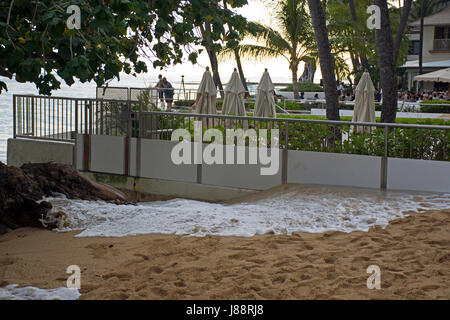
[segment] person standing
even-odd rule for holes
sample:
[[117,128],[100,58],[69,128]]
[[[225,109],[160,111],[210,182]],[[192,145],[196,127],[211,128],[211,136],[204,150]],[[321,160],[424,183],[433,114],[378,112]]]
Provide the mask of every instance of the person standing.
[[165,77],[163,79],[163,85],[164,91],[165,101],[167,104],[167,111],[171,111],[172,107],[174,93],[174,89],[170,82],[169,83]]
[[160,101],[161,109],[163,109],[165,108],[164,99],[164,87],[163,76],[160,74],[158,77],[159,80],[158,81],[155,87],[158,88],[158,94]]

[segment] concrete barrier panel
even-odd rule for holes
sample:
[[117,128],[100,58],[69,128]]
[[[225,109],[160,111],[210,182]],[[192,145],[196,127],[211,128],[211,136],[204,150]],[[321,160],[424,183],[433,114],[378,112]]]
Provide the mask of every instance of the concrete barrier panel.
[[125,150],[125,138],[122,137],[99,135],[90,135],[90,166],[89,164],[90,171],[107,173],[118,174],[124,174],[125,158],[124,154]]
[[387,189],[396,190],[413,190],[420,191],[443,192],[450,192],[450,162],[439,161],[419,160],[410,159],[388,158],[388,170]]
[[141,139],[140,154],[141,152],[140,167],[140,177],[149,178],[190,182],[197,182],[197,166],[193,164],[183,164],[177,165],[172,162],[171,155],[172,149],[178,142],[167,141],[161,140]]
[[13,166],[19,167],[25,163],[42,163],[51,162],[68,164],[72,165],[74,161],[74,144],[69,142],[50,141],[17,138],[15,139],[8,139],[7,164]]
[[289,183],[318,184],[339,185],[372,188],[380,188],[380,181],[381,161],[380,157],[357,155],[316,152],[288,150],[288,158],[287,181]]
[[[202,165],[202,184],[230,187],[260,190],[264,190],[281,184],[282,164],[282,150],[278,150],[278,165],[276,174],[272,175],[261,175],[261,169],[270,166],[260,164],[258,155],[257,160],[258,158],[257,164],[249,164],[249,148],[245,147],[245,164],[237,164],[236,155],[237,157],[237,148],[234,146],[234,153],[235,157],[234,164],[213,164],[209,165],[204,163]],[[222,146],[223,150],[225,156],[225,146]],[[205,148],[206,144],[202,147]]]

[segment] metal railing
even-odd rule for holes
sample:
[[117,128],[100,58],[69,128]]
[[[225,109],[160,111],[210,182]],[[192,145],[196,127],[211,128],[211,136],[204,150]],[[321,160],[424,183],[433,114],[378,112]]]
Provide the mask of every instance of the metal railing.
[[213,127],[224,133],[226,129],[254,129],[259,135],[259,129],[279,129],[279,148],[286,150],[296,150],[356,154],[374,156],[449,161],[450,147],[450,126],[379,123],[361,123],[341,121],[316,120],[292,118],[285,115],[281,118],[267,118],[215,115],[175,112],[163,112],[149,111],[140,101],[129,101],[20,95],[13,95],[14,138],[19,137],[52,140],[73,141],[77,134],[92,134],[166,140],[170,140],[174,129],[186,129],[193,137],[194,131],[194,121],[200,121],[203,125],[203,130]]
[[173,130],[182,128],[189,131],[193,138],[194,130],[194,121],[201,121],[203,131],[213,127],[223,132],[224,142],[226,144],[226,129],[254,129],[258,135],[258,129],[279,129],[279,148],[287,150],[294,150],[341,153],[401,158],[448,161],[450,152],[450,126],[379,123],[372,123],[286,118],[267,118],[234,116],[155,112],[140,112],[136,123],[146,123],[142,126],[134,125],[136,137],[166,140],[171,140]]
[[132,105],[136,105],[138,101],[130,101],[81,98],[58,97],[23,95],[13,95],[13,131],[14,137],[34,138],[50,140],[67,141],[73,141],[77,134],[127,135],[129,129],[127,126],[129,122],[131,109]]
[[148,87],[150,88],[122,87],[97,87],[96,92],[96,99],[117,100],[126,100],[139,101],[141,96],[146,93],[146,97],[150,97],[151,101],[157,106],[159,100],[164,98],[166,92],[173,92],[173,97],[172,97],[174,101],[191,101],[196,99],[197,95],[197,90],[191,89],[162,88]]
[[[164,110],[166,106],[166,92],[172,92],[172,102],[175,107],[189,107],[193,104],[197,97],[197,89],[175,88],[162,88],[150,87],[146,88],[126,87],[106,87],[96,87],[96,99],[115,100],[128,101],[126,100],[136,101],[140,101],[145,98],[149,104],[153,105],[155,109],[159,109]],[[250,91],[244,91],[246,104],[247,103],[255,102],[255,95],[250,95]],[[217,100],[221,102],[221,94],[225,92],[217,89]],[[280,99],[284,99],[282,96]]]

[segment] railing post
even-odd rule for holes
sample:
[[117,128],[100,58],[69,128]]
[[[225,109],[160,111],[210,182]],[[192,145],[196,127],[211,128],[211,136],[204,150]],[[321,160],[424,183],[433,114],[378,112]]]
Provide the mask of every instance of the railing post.
[[283,151],[282,161],[282,184],[287,184],[287,173],[288,161],[289,133],[289,123],[286,119],[285,124],[285,143]]
[[16,136],[16,125],[17,127],[16,118],[16,95],[13,95],[13,137],[15,140]]
[[127,104],[127,127],[125,139],[124,161],[124,175],[129,176],[129,171],[130,165],[129,167],[130,153],[130,139],[132,127],[131,124],[131,100],[128,99]]
[[78,113],[78,100],[75,100],[75,120],[74,118],[75,122],[75,134],[76,136],[79,132],[78,131],[79,120]]
[[138,108],[139,106],[139,110],[138,110],[136,115],[135,116],[135,127],[137,139],[136,142],[136,176],[139,177],[141,176],[141,139],[143,124],[145,117],[141,117],[141,113],[142,109],[141,107],[141,103],[139,103]]
[[389,127],[385,125],[384,130],[384,154],[381,160],[381,168],[380,185],[380,189],[385,190],[387,189],[387,175],[388,155],[388,141],[389,141],[388,137]]
[[88,117],[89,119],[88,114],[88,100],[85,100],[84,107],[84,115],[85,113],[84,120],[85,120],[84,131],[85,134],[88,134],[88,121],[89,123]]
[[31,99],[31,134],[34,138],[35,134],[35,104],[34,95]]

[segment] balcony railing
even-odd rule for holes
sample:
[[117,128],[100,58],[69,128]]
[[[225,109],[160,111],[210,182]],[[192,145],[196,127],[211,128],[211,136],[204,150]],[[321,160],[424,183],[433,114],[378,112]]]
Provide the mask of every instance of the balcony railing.
[[435,39],[433,49],[436,51],[445,51],[449,50],[450,52],[450,39]]

